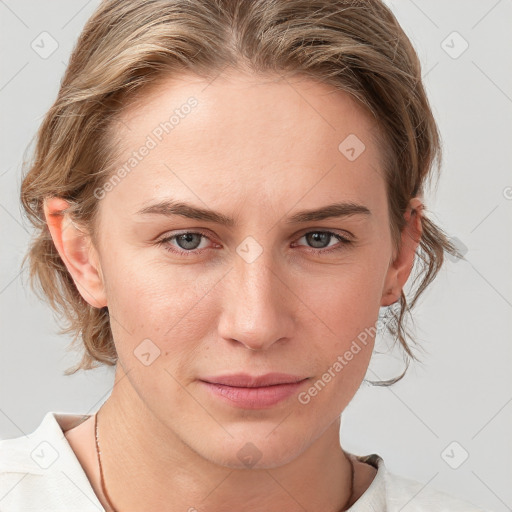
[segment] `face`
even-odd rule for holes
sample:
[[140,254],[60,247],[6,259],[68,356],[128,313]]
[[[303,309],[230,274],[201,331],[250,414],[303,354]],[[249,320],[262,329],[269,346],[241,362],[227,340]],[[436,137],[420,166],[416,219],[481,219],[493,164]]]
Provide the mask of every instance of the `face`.
[[[190,74],[161,84],[134,107],[126,111],[117,127],[124,157],[119,162],[118,178],[99,191],[99,239],[96,253],[120,365],[134,394],[161,423],[204,458],[234,467],[243,467],[240,448],[257,452],[261,466],[272,467],[296,458],[334,423],[355,394],[364,377],[373,348],[372,330],[379,312],[396,280],[385,186],[376,140],[377,130],[370,116],[347,94],[308,79],[283,79],[235,73],[220,75],[211,83]],[[203,380],[236,373],[262,375],[272,372],[287,373],[304,380],[293,388],[285,386],[280,400],[260,396],[261,401],[217,395]],[[332,206],[327,213],[311,213]]]

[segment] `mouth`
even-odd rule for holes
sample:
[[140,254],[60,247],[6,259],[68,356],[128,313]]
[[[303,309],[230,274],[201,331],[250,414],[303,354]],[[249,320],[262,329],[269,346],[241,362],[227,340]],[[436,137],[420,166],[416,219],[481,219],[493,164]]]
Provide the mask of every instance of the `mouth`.
[[274,406],[295,394],[304,384],[310,378],[278,373],[273,373],[260,376],[253,376],[245,374],[227,375],[215,377],[209,377],[199,380],[210,394],[230,405],[246,409],[261,409]]

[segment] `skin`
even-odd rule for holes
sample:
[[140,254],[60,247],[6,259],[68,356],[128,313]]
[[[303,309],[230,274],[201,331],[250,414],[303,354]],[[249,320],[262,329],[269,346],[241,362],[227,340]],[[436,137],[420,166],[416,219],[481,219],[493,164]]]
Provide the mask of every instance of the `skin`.
[[[375,325],[380,307],[395,303],[410,273],[421,232],[419,216],[410,213],[421,208],[421,198],[411,199],[399,252],[393,252],[384,179],[373,119],[350,95],[309,79],[262,76],[230,70],[210,83],[191,74],[165,81],[125,112],[118,130],[126,160],[172,111],[194,96],[199,103],[100,203],[98,247],[65,216],[54,215],[67,205],[58,197],[45,202],[45,214],[55,244],[84,299],[96,308],[108,305],[118,358],[113,391],[98,415],[105,482],[114,507],[123,512],[137,510],[266,511],[339,511],[350,496],[350,463],[339,441],[341,414],[357,391],[365,375],[374,345],[372,337],[318,394],[302,405],[295,395],[267,409],[249,410],[225,403],[210,394],[198,380],[205,376],[243,372],[259,375],[274,371],[309,377],[301,391],[311,387],[364,330]],[[150,201],[171,198],[235,217],[236,225],[229,227],[208,221],[158,215],[139,216],[135,213]],[[109,510],[100,489],[92,417],[66,434],[105,508]],[[300,210],[314,209],[343,200],[366,205],[370,213],[290,225],[285,220]],[[355,463],[356,485],[351,504],[368,488],[376,473],[369,464]],[[365,143],[365,150],[352,162],[337,147],[351,133]],[[133,353],[144,339],[150,339],[161,353],[149,366],[144,365]],[[236,250],[248,236],[255,238],[263,253],[249,263]],[[236,453],[249,442],[256,447],[261,458],[249,469]],[[188,246],[177,239],[158,245],[157,239],[200,229],[208,238],[192,237]],[[334,237],[317,240],[303,235],[320,231],[352,236],[352,245],[343,245]],[[166,250],[167,245],[178,251],[196,251],[186,257]]]

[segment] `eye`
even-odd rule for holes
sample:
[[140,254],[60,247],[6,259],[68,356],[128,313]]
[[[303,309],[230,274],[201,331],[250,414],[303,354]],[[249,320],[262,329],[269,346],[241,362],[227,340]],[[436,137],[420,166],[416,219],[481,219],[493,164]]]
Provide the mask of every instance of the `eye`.
[[[158,246],[163,246],[165,250],[185,256],[192,255],[198,250],[205,248],[203,244],[201,248],[202,239],[210,240],[203,232],[183,232],[166,237],[156,242]],[[175,242],[177,245],[172,246],[171,242]]]
[[[347,246],[353,243],[353,241],[346,237],[330,231],[311,231],[304,234],[299,240],[305,239],[307,243],[313,246],[307,249],[312,249],[312,253],[328,253],[344,249]],[[334,240],[335,243],[327,250],[324,250],[329,246],[329,242]],[[335,244],[337,239],[338,244]]]

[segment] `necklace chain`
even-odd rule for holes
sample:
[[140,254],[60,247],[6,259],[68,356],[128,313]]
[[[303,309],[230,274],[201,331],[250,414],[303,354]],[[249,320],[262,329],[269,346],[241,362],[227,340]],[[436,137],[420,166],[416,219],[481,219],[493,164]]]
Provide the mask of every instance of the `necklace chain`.
[[[98,431],[98,424],[97,420],[99,411],[99,409],[95,415],[95,442],[99,468],[100,474],[100,478],[101,488],[109,507],[111,508],[113,512],[118,512],[113,505],[107,491],[104,480],[103,472],[100,455],[101,451],[99,446]],[[344,505],[340,512],[346,511],[351,502],[354,492],[354,480],[355,476],[354,465],[350,457],[344,452],[350,463],[351,471],[351,475],[350,494],[347,501]]]
[[117,512],[111,501],[105,486],[103,472],[100,455],[101,451],[99,446],[98,433],[98,424],[97,420],[99,411],[99,409],[95,415],[95,439],[96,449],[99,467],[100,473],[100,478],[101,488],[107,502],[109,506],[113,512]]

